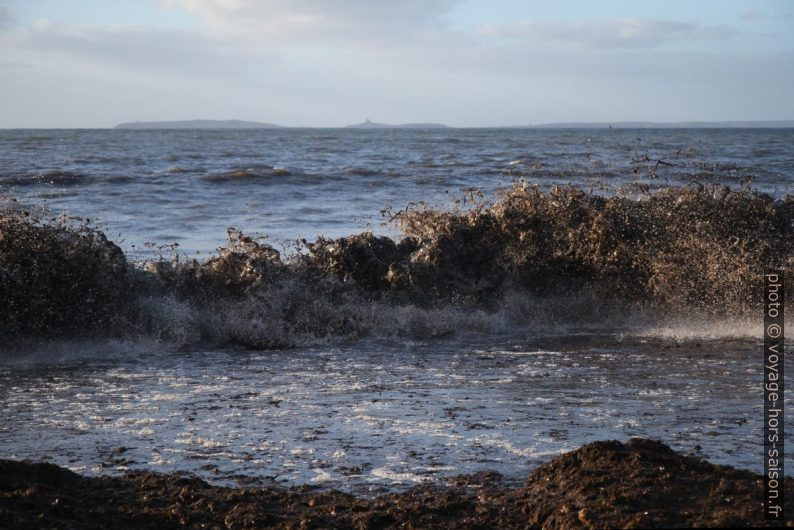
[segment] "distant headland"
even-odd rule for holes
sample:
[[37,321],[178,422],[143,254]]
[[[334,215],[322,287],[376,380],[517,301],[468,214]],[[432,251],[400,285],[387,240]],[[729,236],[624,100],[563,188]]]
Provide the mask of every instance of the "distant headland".
[[[141,121],[122,123],[114,127],[117,129],[280,129],[285,127],[277,124],[239,120],[209,120],[197,119],[195,120],[169,121],[155,121],[149,122]],[[373,122],[368,119],[361,123],[349,125],[344,128],[353,129],[443,129],[450,127],[439,123],[420,123],[390,124]]]
[[393,129],[397,128],[404,129],[439,129],[450,128],[446,125],[437,123],[416,123],[394,124],[389,124],[374,122],[367,119],[364,122],[348,125],[344,128],[353,129]]

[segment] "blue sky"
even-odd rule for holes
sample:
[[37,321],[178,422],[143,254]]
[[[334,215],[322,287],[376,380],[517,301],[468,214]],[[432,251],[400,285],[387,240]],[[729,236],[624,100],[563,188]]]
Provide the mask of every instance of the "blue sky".
[[399,0],[0,0],[0,127],[106,127],[124,121],[206,118],[215,119],[239,118],[293,125],[339,126],[369,118],[386,122],[434,121],[460,126],[515,125],[563,121],[680,120],[749,120],[794,119],[794,1],[699,0],[635,1]]

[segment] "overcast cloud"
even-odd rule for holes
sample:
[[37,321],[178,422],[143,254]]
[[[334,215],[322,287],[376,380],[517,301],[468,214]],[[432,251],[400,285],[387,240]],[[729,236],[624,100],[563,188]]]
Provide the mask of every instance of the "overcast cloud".
[[368,117],[380,121],[439,121],[460,126],[508,125],[560,121],[793,119],[794,106],[787,87],[794,85],[794,32],[786,20],[785,2],[758,2],[754,11],[729,2],[711,16],[686,12],[611,14],[576,17],[577,7],[588,8],[584,2],[570,2],[568,13],[532,14],[547,4],[496,2],[492,10],[476,11],[479,0],[404,0],[396,3],[365,0],[166,0],[150,4],[152,14],[139,14],[123,1],[112,15],[99,16],[93,1],[75,0],[67,13],[62,3],[10,2],[0,3],[0,127],[35,126],[111,126],[119,121],[204,118],[241,118],[295,125],[341,126]]
[[578,23],[562,22],[540,22],[524,21],[508,25],[485,25],[480,28],[481,34],[492,37],[515,38],[549,46],[561,46],[584,50],[615,49],[646,49],[657,48],[670,42],[690,42],[724,40],[736,35],[737,31],[729,26],[721,25],[706,25],[694,22],[682,22],[666,20],[622,19],[582,22]]

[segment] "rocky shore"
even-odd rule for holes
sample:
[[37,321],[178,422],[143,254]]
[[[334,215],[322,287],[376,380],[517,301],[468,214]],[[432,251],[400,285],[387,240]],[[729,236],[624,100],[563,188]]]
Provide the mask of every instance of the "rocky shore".
[[[51,464],[0,460],[0,528],[399,528],[612,528],[769,526],[763,519],[761,499],[763,486],[760,475],[677,454],[662,443],[634,437],[625,443],[610,441],[592,443],[557,457],[535,470],[520,487],[507,486],[496,473],[457,476],[443,486],[418,486],[406,491],[364,499],[344,493],[307,487],[226,488],[212,486],[197,478],[182,475],[134,472],[122,477],[85,477]],[[786,513],[793,513],[794,503],[786,502]],[[787,479],[787,490],[793,491],[794,479]]]

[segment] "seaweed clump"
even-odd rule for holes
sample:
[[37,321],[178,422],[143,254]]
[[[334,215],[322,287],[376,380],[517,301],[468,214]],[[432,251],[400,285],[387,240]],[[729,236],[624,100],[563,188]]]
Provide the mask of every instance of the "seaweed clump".
[[[521,487],[508,487],[499,480],[499,474],[486,472],[450,478],[448,487],[425,485],[373,498],[362,498],[337,491],[303,487],[228,488],[213,486],[196,477],[135,471],[122,477],[83,477],[55,465],[0,460],[0,527],[39,527],[44,520],[48,526],[71,528],[393,528],[659,528],[779,526],[775,521],[764,521],[762,508],[763,476],[678,454],[662,443],[644,439],[632,439],[625,443],[614,441],[595,442],[553,459],[533,472]],[[794,479],[785,478],[786,488],[794,487]],[[794,507],[788,499],[784,509],[789,513]]]
[[404,236],[398,241],[368,233],[299,244],[296,252],[286,257],[264,242],[230,228],[227,246],[207,261],[179,259],[146,263],[142,269],[130,267],[120,249],[87,223],[60,221],[40,222],[18,213],[0,213],[0,335],[50,335],[147,333],[184,342],[232,343],[257,348],[283,347],[315,338],[334,337],[356,338],[370,334],[428,333],[435,337],[483,321],[479,316],[504,312],[511,318],[565,310],[563,302],[577,295],[581,303],[569,305],[568,314],[554,314],[555,321],[580,321],[589,317],[602,324],[613,308],[637,308],[655,316],[741,317],[756,314],[761,304],[764,268],[794,269],[794,196],[777,199],[758,192],[720,188],[669,188],[634,199],[621,196],[603,197],[567,186],[545,191],[517,184],[494,203],[477,202],[470,207],[441,211],[425,207],[398,211],[391,216]]
[[227,231],[227,245],[217,250],[219,254],[203,262],[192,260],[180,260],[177,253],[172,261],[163,260],[146,262],[144,270],[153,275],[162,287],[180,296],[196,298],[206,301],[219,298],[238,298],[248,294],[253,287],[271,283],[283,272],[284,267],[278,251],[265,243],[245,235],[239,230],[230,227]]
[[25,211],[0,211],[0,335],[9,336],[28,334],[48,336],[76,333],[103,335],[117,327],[129,310],[129,291],[131,286],[127,261],[123,252],[100,231],[92,227],[87,221],[63,218],[44,222],[34,219]]
[[414,242],[407,237],[398,243],[387,237],[378,237],[369,232],[332,240],[320,237],[315,243],[305,243],[310,255],[302,261],[309,269],[321,275],[328,275],[345,282],[353,282],[364,290],[375,293],[389,289],[392,285],[390,271],[396,264],[405,259],[416,248]]
[[399,211],[394,217],[417,248],[403,264],[397,285],[412,285],[427,293],[429,285],[440,294],[463,293],[492,295],[516,286],[541,295],[591,290],[604,300],[614,298],[653,304],[664,311],[693,310],[737,315],[760,305],[764,267],[794,268],[794,196],[776,201],[767,195],[748,191],[733,192],[726,188],[670,188],[636,201],[625,197],[600,197],[568,186],[545,192],[525,186],[514,186],[494,205],[480,206],[464,211],[442,212],[430,209]]

